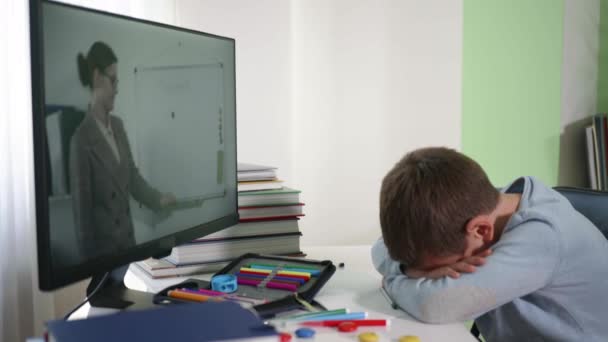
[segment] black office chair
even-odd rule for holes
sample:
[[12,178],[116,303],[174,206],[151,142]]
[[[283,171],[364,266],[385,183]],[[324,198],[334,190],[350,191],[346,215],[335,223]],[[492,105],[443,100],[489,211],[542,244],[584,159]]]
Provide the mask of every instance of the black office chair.
[[586,217],[597,226],[600,231],[608,238],[608,192],[581,188],[557,186],[553,188],[564,196],[570,201],[574,208]]
[[[597,226],[607,239],[608,237],[608,192],[574,187],[557,186],[553,188],[568,199],[574,208],[586,217]],[[479,340],[480,333],[475,323],[471,329],[471,333]]]

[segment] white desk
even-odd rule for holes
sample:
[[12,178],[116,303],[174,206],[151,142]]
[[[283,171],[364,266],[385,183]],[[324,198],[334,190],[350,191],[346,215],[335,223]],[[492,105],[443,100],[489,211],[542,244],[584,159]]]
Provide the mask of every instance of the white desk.
[[[329,309],[342,308],[347,308],[353,311],[365,311],[369,313],[369,318],[387,318],[391,320],[390,328],[370,328],[362,327],[357,332],[349,333],[341,333],[331,328],[324,328],[316,329],[315,341],[358,341],[357,334],[366,331],[375,331],[381,336],[380,341],[396,341],[402,335],[417,335],[422,342],[443,341],[459,342],[464,341],[476,341],[463,323],[440,325],[423,324],[413,319],[403,311],[392,309],[380,291],[381,276],[375,270],[371,262],[370,251],[370,246],[327,246],[325,247],[308,247],[302,248],[309,259],[322,260],[332,260],[337,267],[342,261],[346,266],[338,268],[336,272],[315,298],[319,302]],[[208,280],[211,275],[202,275],[179,278],[151,279],[141,276],[142,272],[135,268],[128,272],[126,282],[129,287],[144,291],[157,292],[168,286],[182,281],[188,278],[198,278]],[[90,308],[88,304],[73,314],[73,318],[84,317],[110,312],[105,309]],[[293,332],[297,327],[289,325],[284,327],[277,327],[281,331]],[[293,339],[303,341],[304,339]]]

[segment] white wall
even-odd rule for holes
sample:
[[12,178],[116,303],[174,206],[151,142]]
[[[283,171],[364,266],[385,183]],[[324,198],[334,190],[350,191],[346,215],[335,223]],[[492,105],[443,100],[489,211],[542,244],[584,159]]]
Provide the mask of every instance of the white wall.
[[239,0],[177,0],[176,15],[178,25],[205,32],[236,38],[237,120],[238,161],[273,165],[279,167],[279,177],[287,181],[287,185],[293,184],[292,168],[293,150],[291,139],[293,134],[292,127],[291,93],[292,77],[290,1],[281,0],[259,0],[255,1]]
[[386,1],[345,0],[333,1],[313,0],[215,1],[177,0],[176,18],[179,25],[235,38],[237,42],[237,103],[239,160],[280,166],[279,174],[287,183],[303,190],[306,216],[300,222],[304,234],[303,245],[371,243],[379,234],[378,217],[378,194],[382,176],[407,151],[424,145],[445,145],[460,148],[461,33],[462,1]]
[[175,17],[176,9],[175,0],[92,0],[54,0],[66,3],[95,9],[128,16],[170,24],[175,24]]
[[378,214],[380,185],[384,174],[408,151],[425,145],[443,145],[460,148],[461,93],[462,1],[344,0],[302,0],[293,2],[294,81],[293,85],[294,139],[294,180],[303,191],[306,216],[301,222],[305,245],[370,243],[380,235]]
[[564,0],[564,30],[562,72],[561,132],[560,141],[560,159],[558,181],[559,185],[580,186],[589,186],[585,143],[584,127],[590,124],[590,116],[596,113],[597,107],[597,95],[600,19],[600,0]]

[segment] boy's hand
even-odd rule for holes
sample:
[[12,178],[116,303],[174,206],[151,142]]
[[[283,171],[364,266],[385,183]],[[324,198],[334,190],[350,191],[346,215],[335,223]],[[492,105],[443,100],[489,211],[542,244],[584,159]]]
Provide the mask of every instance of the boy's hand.
[[462,259],[455,263],[428,270],[424,270],[412,268],[406,269],[406,275],[411,278],[423,278],[438,279],[447,276],[455,279],[459,278],[461,273],[472,273],[476,271],[476,267],[481,266],[485,264],[485,260],[491,253],[490,248],[472,256]]

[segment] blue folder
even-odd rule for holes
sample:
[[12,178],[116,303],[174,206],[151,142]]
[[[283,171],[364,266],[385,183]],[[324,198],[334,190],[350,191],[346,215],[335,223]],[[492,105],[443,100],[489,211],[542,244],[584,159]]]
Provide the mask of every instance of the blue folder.
[[47,323],[49,335],[59,342],[85,341],[89,342],[126,341],[144,341],[148,342],[157,341],[178,341],[182,342],[193,341],[204,341],[247,338],[260,338],[267,337],[276,340],[278,334],[272,326],[264,325],[262,320],[250,311],[233,302],[212,302],[208,303],[178,304],[146,310],[128,311],[80,320],[68,321],[58,320]]

